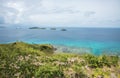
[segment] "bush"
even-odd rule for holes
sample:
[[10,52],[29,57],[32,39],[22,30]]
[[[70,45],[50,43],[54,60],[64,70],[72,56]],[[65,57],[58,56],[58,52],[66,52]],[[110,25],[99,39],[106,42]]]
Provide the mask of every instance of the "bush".
[[35,77],[40,78],[64,78],[64,74],[62,70],[59,69],[59,67],[56,67],[47,65],[45,66],[38,67],[40,68],[36,71],[35,76]]

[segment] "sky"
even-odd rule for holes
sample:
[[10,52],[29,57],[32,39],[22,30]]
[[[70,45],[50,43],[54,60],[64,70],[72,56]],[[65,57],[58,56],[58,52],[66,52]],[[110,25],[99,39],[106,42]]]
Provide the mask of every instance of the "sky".
[[21,24],[26,25],[26,24],[30,25],[47,26],[54,26],[59,27],[63,26],[70,27],[120,27],[120,0],[0,0],[0,25],[18,24]]

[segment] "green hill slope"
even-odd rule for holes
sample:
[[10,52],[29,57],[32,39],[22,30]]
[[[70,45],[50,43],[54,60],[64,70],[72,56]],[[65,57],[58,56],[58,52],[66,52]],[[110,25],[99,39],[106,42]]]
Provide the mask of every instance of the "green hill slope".
[[100,56],[96,56],[88,54],[81,55],[66,53],[54,53],[54,49],[55,50],[53,46],[49,44],[40,44],[42,45],[36,44],[30,44],[22,42],[13,42],[15,43],[4,44],[0,44],[0,78],[94,78],[98,77],[105,78],[116,77],[120,78],[120,60],[118,56],[108,56],[104,55]]

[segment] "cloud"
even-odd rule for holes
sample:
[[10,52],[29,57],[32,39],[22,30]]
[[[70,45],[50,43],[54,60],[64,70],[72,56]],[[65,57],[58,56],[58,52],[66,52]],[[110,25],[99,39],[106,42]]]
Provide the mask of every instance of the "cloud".
[[4,3],[0,4],[0,8],[1,6],[0,11],[1,11],[0,16],[2,16],[4,19],[4,23],[15,23],[17,15],[18,15],[19,11],[18,8],[17,10],[15,5],[17,5],[15,3],[7,2],[2,2]]
[[90,17],[96,14],[96,12],[92,11],[88,11],[84,13],[85,18],[86,17]]
[[0,24],[4,24],[4,18],[0,16]]
[[[67,26],[102,26],[110,25],[114,26],[116,25],[120,25],[120,21],[114,21],[120,19],[120,13],[119,9],[120,5],[120,1],[118,0],[0,0],[0,23],[11,24],[25,24],[27,23],[32,24],[45,25],[62,26],[60,25]],[[113,20],[114,22],[109,21],[109,20]]]

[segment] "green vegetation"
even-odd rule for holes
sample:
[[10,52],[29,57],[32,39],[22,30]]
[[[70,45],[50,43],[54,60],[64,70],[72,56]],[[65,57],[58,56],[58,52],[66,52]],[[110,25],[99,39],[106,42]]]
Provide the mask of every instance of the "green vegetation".
[[55,48],[51,45],[47,44],[40,44],[42,45],[36,44],[29,44],[22,42],[13,42],[15,43],[4,44],[0,44],[0,78],[99,78],[109,78],[113,76],[116,76],[116,78],[120,78],[120,60],[118,56],[110,56],[106,55],[96,56],[89,54],[80,55],[76,54],[64,53],[54,53]]

